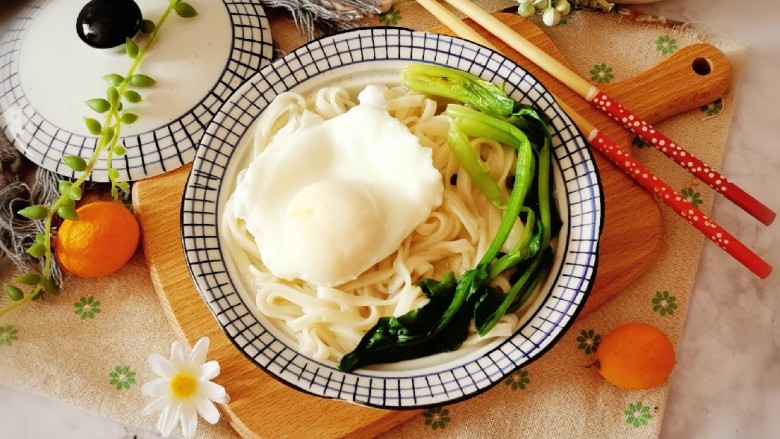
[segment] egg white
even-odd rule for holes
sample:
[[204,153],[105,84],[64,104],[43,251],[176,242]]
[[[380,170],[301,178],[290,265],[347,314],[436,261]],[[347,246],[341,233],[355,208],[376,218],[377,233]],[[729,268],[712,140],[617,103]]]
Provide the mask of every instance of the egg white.
[[256,156],[244,173],[235,190],[233,206],[235,216],[244,220],[258,247],[264,265],[278,278],[290,280],[298,279],[319,285],[336,286],[352,280],[397,249],[402,241],[441,204],[443,189],[442,176],[433,165],[431,150],[421,146],[418,138],[402,123],[388,114],[381,87],[369,86],[359,96],[360,104],[341,115],[326,121],[310,120],[297,130],[281,130],[261,153]]

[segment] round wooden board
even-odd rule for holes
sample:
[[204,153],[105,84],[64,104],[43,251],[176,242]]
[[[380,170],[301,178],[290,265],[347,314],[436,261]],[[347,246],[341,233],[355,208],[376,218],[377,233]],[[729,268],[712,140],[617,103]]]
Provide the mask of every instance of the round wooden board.
[[[283,385],[262,371],[242,355],[223,333],[195,288],[185,263],[181,243],[179,216],[182,192],[190,168],[186,166],[178,170],[136,183],[133,192],[133,203],[142,226],[144,251],[161,304],[176,332],[191,344],[203,335],[211,338],[211,356],[220,362],[223,369],[218,381],[225,386],[233,400],[223,409],[235,429],[245,438],[306,437],[336,438],[351,437],[372,437],[415,415],[418,411],[386,411],[310,396]],[[602,234],[597,280],[581,315],[587,314],[618,294],[649,269],[659,251],[663,231],[659,208],[653,198],[616,168],[596,154],[605,196],[605,226]],[[731,83],[731,71],[726,57],[710,45],[697,45],[681,49],[654,68],[630,80],[600,86],[603,90],[652,123],[681,112],[699,107],[715,100]],[[632,137],[613,121],[483,30],[474,26],[504,53],[532,73],[551,90],[602,131],[622,145],[630,145]],[[562,56],[545,34],[536,26],[514,14],[497,14],[501,19],[538,46],[562,60]],[[703,57],[708,58],[713,66],[711,75],[699,76],[692,72],[691,61]],[[433,31],[449,33],[445,27]]]

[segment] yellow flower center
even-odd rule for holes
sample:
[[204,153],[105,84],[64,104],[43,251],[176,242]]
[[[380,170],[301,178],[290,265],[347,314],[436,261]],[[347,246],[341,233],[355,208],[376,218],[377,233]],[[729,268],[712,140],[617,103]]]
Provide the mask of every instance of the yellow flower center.
[[171,393],[176,397],[182,399],[188,398],[194,394],[197,389],[197,382],[196,378],[189,374],[184,372],[179,372],[172,378],[170,385]]

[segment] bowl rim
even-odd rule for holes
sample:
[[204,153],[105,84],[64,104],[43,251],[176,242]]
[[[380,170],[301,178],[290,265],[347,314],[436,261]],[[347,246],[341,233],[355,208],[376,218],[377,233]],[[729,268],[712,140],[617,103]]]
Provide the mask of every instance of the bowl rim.
[[[573,324],[592,290],[597,271],[599,239],[604,226],[604,202],[602,181],[592,152],[588,147],[584,138],[568,116],[555,102],[549,90],[529,72],[507,57],[489,48],[460,38],[397,27],[377,26],[368,26],[336,33],[313,40],[267,65],[237,88],[230,98],[224,102],[208,127],[198,147],[198,152],[186,182],[180,213],[182,243],[187,266],[199,294],[216,320],[219,327],[231,342],[246,358],[273,378],[301,392],[327,399],[338,399],[366,406],[387,409],[417,409],[451,404],[474,397],[491,388],[519,369],[528,365],[542,356],[559,341]],[[307,357],[274,338],[265,349],[277,343],[283,347],[278,353],[271,350],[275,355],[271,361],[275,360],[286,350],[294,351],[294,357],[286,362],[288,366],[298,357],[303,357],[306,363],[312,363],[316,365],[315,379],[308,381],[309,389],[300,383],[303,374],[314,372],[305,368],[298,374],[298,380],[293,382],[258,361],[256,357],[265,352],[259,349],[254,356],[245,349],[253,342],[248,340],[243,346],[238,338],[254,324],[259,324],[265,332],[269,332],[263,323],[258,321],[253,308],[244,302],[234,284],[234,280],[227,273],[227,266],[224,272],[228,282],[244,307],[255,321],[252,325],[245,325],[244,329],[233,336],[228,326],[247,316],[245,314],[225,323],[221,319],[220,314],[230,309],[218,310],[213,304],[216,300],[210,301],[208,285],[202,285],[199,279],[202,274],[195,271],[194,266],[200,263],[196,260],[191,260],[191,254],[199,249],[190,247],[190,241],[199,237],[185,232],[186,226],[193,226],[185,220],[189,212],[185,209],[195,200],[196,181],[201,174],[199,167],[205,156],[212,142],[219,141],[226,143],[224,139],[219,139],[217,135],[220,128],[219,122],[226,118],[237,119],[228,115],[230,109],[237,107],[243,93],[266,75],[288,66],[289,62],[309,52],[311,47],[323,49],[325,43],[334,44],[352,35],[359,36],[370,36],[373,44],[377,36],[416,39],[421,39],[426,45],[432,41],[436,43],[433,49],[425,46],[414,48],[425,50],[434,49],[434,54],[439,54],[439,43],[445,42],[462,50],[468,49],[493,61],[500,61],[499,67],[508,65],[512,72],[522,72],[522,78],[530,78],[533,85],[541,87],[543,96],[548,96],[551,102],[544,112],[554,111],[573,136],[560,146],[573,142],[579,145],[574,151],[583,155],[581,164],[590,165],[584,174],[594,181],[585,188],[590,190],[594,211],[581,213],[594,215],[591,226],[594,228],[593,237],[587,241],[591,242],[586,267],[586,274],[579,278],[581,284],[575,286],[577,292],[574,299],[565,300],[570,306],[564,311],[547,307],[561,315],[558,322],[549,322],[555,325],[538,344],[527,338],[535,347],[531,354],[527,353],[511,342],[531,323],[550,299],[556,288],[551,288],[542,294],[543,298],[537,298],[540,305],[528,313],[528,320],[518,327],[513,335],[491,345],[491,349],[471,362],[476,364],[480,359],[485,358],[499,350],[508,343],[524,355],[525,360],[518,364],[509,359],[513,364],[510,371],[504,373],[499,366],[500,378],[494,379],[482,369],[483,374],[488,381],[487,385],[480,385],[471,377],[474,389],[463,393],[458,396],[450,397],[444,382],[437,384],[444,390],[445,398],[434,399],[428,402],[418,403],[415,395],[414,404],[402,405],[401,391],[405,388],[385,388],[385,391],[397,391],[398,404],[388,404],[384,395],[380,404],[372,400],[373,380],[413,380],[418,377],[431,375],[416,375],[412,378],[395,376],[379,376],[355,371],[348,373],[340,371],[333,366]],[[338,395],[326,394],[330,378],[325,386],[315,383],[320,368],[328,368],[345,376],[356,376],[358,381],[351,383],[357,392],[360,377],[369,379],[368,398],[364,400],[346,397],[339,391]],[[219,208],[219,192],[223,179],[221,175],[216,199],[213,203],[215,212],[214,236],[208,236],[217,240],[217,246],[223,265],[226,257],[223,253],[220,242],[219,224],[220,220],[217,216]],[[296,87],[324,72],[319,72],[295,82],[292,86],[279,90],[270,90],[277,94]],[[434,375],[449,372],[455,381],[462,380],[453,371],[460,368],[466,370],[462,363],[443,371],[439,369]],[[558,267],[554,267],[548,276],[558,280],[566,262],[564,258]],[[378,61],[410,62],[415,59],[387,58],[366,60],[362,59],[354,63]],[[566,241],[558,244],[566,246],[561,254],[565,257],[568,253],[571,237],[567,235]],[[361,47],[360,50],[390,48],[389,44]],[[230,165],[230,161],[235,155],[232,151],[227,159],[222,171],[223,175]],[[334,67],[328,60],[329,71],[345,67],[349,64],[340,64]],[[322,393],[311,390],[314,384],[323,388]],[[326,58],[339,57],[337,53],[326,55]],[[267,104],[259,104],[260,114]],[[476,62],[476,56],[471,62],[472,68]],[[555,164],[559,159],[553,154]],[[492,364],[498,366],[495,360],[491,359]],[[559,324],[563,319],[568,319],[565,323]],[[287,373],[284,367],[280,373]],[[448,52],[445,57],[454,55]],[[260,337],[255,335],[254,342]],[[245,126],[245,131],[252,125]],[[515,92],[521,92],[517,87]],[[238,138],[243,138],[244,132]]]

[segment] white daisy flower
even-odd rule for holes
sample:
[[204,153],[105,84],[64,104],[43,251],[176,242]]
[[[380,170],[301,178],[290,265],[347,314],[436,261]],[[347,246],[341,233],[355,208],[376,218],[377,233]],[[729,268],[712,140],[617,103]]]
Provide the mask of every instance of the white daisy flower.
[[208,337],[201,337],[190,352],[184,341],[175,341],[172,345],[170,361],[159,354],[151,354],[148,359],[152,371],[160,377],[144,384],[141,389],[142,394],[156,398],[143,409],[143,414],[147,415],[161,411],[156,429],[165,437],[169,437],[178,424],[181,423],[183,437],[193,438],[197,429],[198,414],[209,423],[214,424],[219,420],[220,414],[213,402],[226,403],[230,400],[223,386],[209,381],[219,375],[220,367],[216,360],[205,362],[209,344]]

